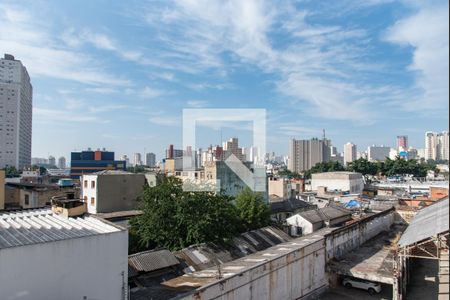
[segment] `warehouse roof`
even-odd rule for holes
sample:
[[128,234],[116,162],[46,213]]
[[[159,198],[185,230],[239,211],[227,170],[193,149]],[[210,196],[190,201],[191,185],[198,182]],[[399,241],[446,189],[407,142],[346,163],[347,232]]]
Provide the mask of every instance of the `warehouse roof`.
[[178,260],[169,250],[163,249],[154,251],[155,250],[146,251],[134,254],[128,256],[128,263],[131,268],[138,272],[149,272],[165,268],[179,264]]
[[49,209],[41,209],[37,210],[29,210],[10,213],[0,214],[0,250],[6,248],[17,247],[34,244],[50,242],[102,234],[117,232],[125,229],[111,224],[94,217],[74,218],[66,218],[55,214]]
[[429,238],[449,230],[449,198],[447,198],[420,210],[414,218],[400,239],[398,243],[401,248]]
[[[323,208],[314,210],[305,211],[298,214],[299,215],[313,224],[325,221],[328,221],[340,218],[344,216],[351,216],[352,212],[344,208],[343,208],[336,206],[328,206]],[[291,218],[295,217],[296,216],[292,216]]]

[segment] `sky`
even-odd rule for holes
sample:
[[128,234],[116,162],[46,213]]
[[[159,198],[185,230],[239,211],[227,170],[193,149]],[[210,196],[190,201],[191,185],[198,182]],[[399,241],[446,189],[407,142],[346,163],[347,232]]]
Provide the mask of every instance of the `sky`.
[[[234,108],[266,109],[266,150],[287,155],[289,138],[321,137],[323,128],[339,151],[349,141],[357,144],[360,151],[372,144],[395,145],[396,135],[408,135],[412,146],[424,148],[424,132],[448,130],[449,94],[449,14],[448,1],[402,1],[380,0],[302,1],[215,0],[155,1],[18,1],[0,0],[0,53],[11,53],[27,67],[33,86],[33,128],[32,157],[69,156],[71,151],[92,148],[104,148],[132,157],[133,152],[155,152],[159,160],[168,144],[182,147],[182,109]],[[206,147],[228,137],[238,136],[246,147],[252,142],[251,122],[216,122],[212,121],[197,124],[197,146]]]

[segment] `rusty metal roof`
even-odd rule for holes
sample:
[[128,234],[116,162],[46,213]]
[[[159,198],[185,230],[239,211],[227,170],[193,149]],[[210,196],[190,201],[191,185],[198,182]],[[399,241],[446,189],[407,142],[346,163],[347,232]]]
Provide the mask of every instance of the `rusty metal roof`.
[[161,269],[179,264],[178,259],[168,250],[165,249],[161,250],[151,250],[129,255],[128,259],[128,263],[135,271],[140,272],[149,272]]
[[398,243],[401,248],[429,238],[449,230],[449,198],[447,198],[420,210],[414,218],[400,239]]

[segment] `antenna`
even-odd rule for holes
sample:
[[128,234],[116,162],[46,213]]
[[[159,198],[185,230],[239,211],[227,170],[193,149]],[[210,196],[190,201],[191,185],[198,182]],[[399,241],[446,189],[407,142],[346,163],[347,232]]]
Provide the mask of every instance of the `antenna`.
[[323,140],[327,139],[326,138],[325,128],[324,130],[323,128]]

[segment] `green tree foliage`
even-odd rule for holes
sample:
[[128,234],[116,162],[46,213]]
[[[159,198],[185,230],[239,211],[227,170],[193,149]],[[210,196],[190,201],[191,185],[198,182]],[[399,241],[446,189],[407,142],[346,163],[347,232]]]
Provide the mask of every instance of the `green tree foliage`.
[[293,179],[303,179],[303,176],[300,174],[296,172],[293,172],[287,169],[283,169],[278,171],[277,175],[282,176],[284,176]]
[[156,187],[146,187],[140,200],[144,214],[131,220],[131,231],[139,237],[139,248],[153,246],[165,247],[171,250],[177,250],[196,243],[211,242],[220,244],[225,242],[237,233],[238,218],[236,208],[232,203],[232,198],[223,195],[219,195],[209,192],[185,192],[182,188],[182,183],[179,179],[172,177],[166,177]]
[[322,162],[318,163],[304,174],[305,178],[311,178],[311,175],[315,173],[329,172],[338,171],[345,171],[345,169],[339,162],[335,161],[330,161],[326,162]]
[[144,166],[130,166],[132,167],[128,167],[125,169],[129,172],[134,173],[145,173],[145,171],[146,171]]
[[263,227],[269,225],[270,221],[270,209],[266,203],[265,203],[263,195],[259,193],[251,191],[249,188],[246,188],[237,195],[236,200],[236,206],[243,229],[245,231],[251,230]]
[[416,159],[406,160],[398,157],[394,160],[388,158],[383,162],[371,162],[366,159],[361,158],[352,162],[348,165],[348,170],[350,171],[362,173],[364,175],[373,175],[380,174],[388,176],[400,175],[404,174],[408,174],[412,175],[416,177],[425,177],[428,170],[436,170],[435,165],[428,163],[419,163]]
[[20,176],[20,172],[13,166],[7,166],[9,167],[5,167],[5,175],[7,178],[18,177]]

